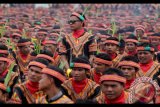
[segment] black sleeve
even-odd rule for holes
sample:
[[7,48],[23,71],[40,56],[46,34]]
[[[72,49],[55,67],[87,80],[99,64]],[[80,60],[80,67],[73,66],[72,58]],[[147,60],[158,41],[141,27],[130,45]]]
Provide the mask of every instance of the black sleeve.
[[61,89],[62,93],[71,99],[72,99],[70,95],[68,94],[68,90],[66,89],[62,86],[60,89]]
[[13,79],[13,84],[9,87],[11,88],[11,92],[9,93],[9,97],[10,99],[13,93],[13,88],[18,81],[18,76],[17,76]]
[[100,86],[96,87],[96,89],[94,90],[94,94],[89,97],[88,99],[94,99],[97,95],[98,97],[98,95],[100,92]]
[[25,97],[23,92],[20,87],[15,87],[14,91],[17,93],[22,102],[22,104],[28,104],[26,97]]
[[89,46],[93,43],[95,38],[93,37],[95,36],[91,36],[88,41],[88,43],[87,41],[84,45],[84,51],[85,57],[86,55],[89,59],[89,55],[95,55],[97,53],[95,52],[89,52]]

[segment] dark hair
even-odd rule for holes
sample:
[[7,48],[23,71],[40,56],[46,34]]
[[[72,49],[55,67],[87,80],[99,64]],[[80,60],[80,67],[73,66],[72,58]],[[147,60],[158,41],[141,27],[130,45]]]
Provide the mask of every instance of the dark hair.
[[124,39],[121,39],[119,42],[119,47],[121,48],[125,48],[125,43]]
[[48,32],[47,29],[39,29],[38,32],[40,31],[47,32]]
[[[84,17],[85,20],[86,18],[84,14],[80,12],[75,12],[77,13]],[[82,21],[79,17],[75,16],[81,21]],[[74,16],[76,15],[72,15],[70,16]]]
[[60,29],[60,25],[55,25],[54,24],[53,29]]
[[[120,60],[123,61],[131,61],[137,63],[139,63],[139,61],[137,57],[135,56],[125,56]],[[138,68],[135,67],[135,70],[138,71]]]
[[[115,74],[122,77],[125,77],[123,72],[120,70],[116,68],[110,68],[106,69],[103,73],[103,75],[106,75]],[[123,83],[119,82],[123,85],[125,84]]]
[[49,55],[47,56],[53,57],[53,53],[52,52],[45,49],[46,50],[40,50],[40,54],[42,54]]
[[139,63],[138,58],[135,56],[125,56],[120,60],[123,61],[132,61],[136,63]]
[[15,25],[11,25],[9,26],[13,29],[17,29],[17,26]]
[[100,58],[105,60],[112,61],[111,57],[109,57],[111,56],[106,53],[100,53],[96,55],[95,56],[95,57]]
[[[125,39],[130,39],[137,40],[138,41],[137,37],[132,34],[131,34]],[[136,45],[137,47],[137,43],[133,43]]]
[[32,56],[37,56],[37,55],[36,51],[34,51],[29,54]]
[[115,37],[110,37],[106,39],[109,40],[113,40],[119,42],[119,40]]
[[140,47],[140,46],[144,47],[148,47],[147,46],[154,48],[152,44],[150,43],[143,42],[137,45]]
[[78,56],[80,57],[73,58],[72,62],[75,63],[76,62],[77,63],[81,63],[90,64],[88,57],[84,56]]
[[[48,65],[47,68],[51,69],[59,73],[64,76],[65,76],[64,71],[61,69],[52,65]],[[61,81],[57,78],[50,75],[48,76],[54,79],[54,84],[55,82],[56,87],[60,88],[62,83],[62,81]]]
[[[12,34],[12,38],[13,38],[17,36]],[[17,33],[21,35],[22,35],[21,32],[15,32]],[[22,38],[21,36],[20,39]]]
[[113,36],[109,34],[105,31],[107,30],[99,30],[98,33],[102,34],[100,35],[111,36],[109,37]]
[[125,39],[131,39],[138,40],[137,37],[132,34],[130,35]]
[[2,44],[0,44],[0,50],[8,50],[8,47],[6,45]]
[[47,66],[48,66],[49,63],[48,60],[41,58],[37,58],[32,61],[34,61],[39,62]]
[[[22,43],[29,42],[31,40],[29,39],[21,38],[18,42],[18,43]],[[20,47],[24,47],[22,46],[17,46]]]
[[[77,13],[84,17],[84,20],[86,20],[86,18],[84,14],[80,12],[75,12]],[[82,23],[83,21],[83,20],[76,16]],[[84,22],[82,26],[84,27],[85,26]],[[76,15],[72,15],[70,16],[74,16]]]
[[[53,57],[53,53],[52,52],[45,49],[46,50],[40,50],[40,54],[43,54],[48,56]],[[45,60],[48,60],[50,62],[52,61],[47,59]]]

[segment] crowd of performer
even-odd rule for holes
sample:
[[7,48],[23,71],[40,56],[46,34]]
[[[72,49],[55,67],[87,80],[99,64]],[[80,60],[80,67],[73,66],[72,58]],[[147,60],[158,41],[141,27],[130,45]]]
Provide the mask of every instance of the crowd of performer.
[[36,8],[32,5],[27,4],[22,6],[14,5],[1,5],[0,8],[0,103],[3,104],[160,104],[160,13],[160,6],[157,4],[80,4],[54,4],[49,6],[49,8]]

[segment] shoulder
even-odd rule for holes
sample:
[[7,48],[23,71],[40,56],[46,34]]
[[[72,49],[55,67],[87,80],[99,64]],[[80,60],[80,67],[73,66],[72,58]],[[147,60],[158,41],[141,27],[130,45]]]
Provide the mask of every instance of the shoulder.
[[59,102],[63,103],[68,104],[73,104],[74,102],[69,98],[65,95],[63,95],[60,100],[62,100]]

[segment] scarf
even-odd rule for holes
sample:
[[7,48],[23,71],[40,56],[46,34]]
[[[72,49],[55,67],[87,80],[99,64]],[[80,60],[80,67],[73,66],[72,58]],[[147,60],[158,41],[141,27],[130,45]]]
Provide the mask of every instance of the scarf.
[[135,79],[134,77],[133,79],[129,80],[126,81],[125,89],[129,89],[132,83]]
[[126,53],[129,55],[133,55],[137,54],[137,51],[136,50],[134,51]]
[[31,93],[32,94],[33,94],[39,90],[39,83],[37,82],[28,81],[26,84],[27,90],[28,88]]
[[8,72],[8,69],[4,70],[0,75],[0,78],[2,78],[6,76]]
[[73,32],[73,35],[76,39],[82,36],[84,33],[85,32],[84,29],[79,29],[81,30],[77,30]]
[[150,69],[154,62],[153,61],[152,59],[149,63],[145,64],[140,63],[140,67],[145,74],[149,69]]
[[20,54],[20,55],[23,60],[27,60],[29,53],[28,55],[24,55],[21,51]]
[[115,53],[111,54],[108,55],[110,55],[112,60],[116,58],[117,56],[117,54]]
[[105,100],[106,104],[124,104],[125,102],[125,95],[124,90],[119,97],[115,99],[111,100],[109,100],[105,95]]
[[81,91],[82,93],[82,91],[85,87],[88,81],[87,79],[81,80],[83,81],[78,82],[73,79],[72,80],[72,84],[73,88],[78,95]]
[[98,73],[94,72],[93,75],[94,81],[98,84],[100,84],[99,79],[100,81],[101,73]]

